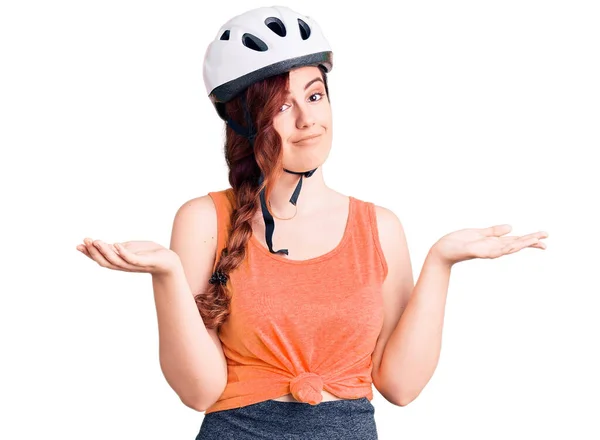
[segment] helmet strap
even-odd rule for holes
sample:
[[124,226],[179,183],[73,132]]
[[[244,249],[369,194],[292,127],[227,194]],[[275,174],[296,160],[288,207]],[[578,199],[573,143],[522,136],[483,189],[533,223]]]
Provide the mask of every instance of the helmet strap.
[[[253,125],[252,120],[247,103],[245,93],[241,97],[246,123],[246,127],[242,127],[237,123],[227,116],[226,122],[238,135],[248,138],[252,148],[254,148],[254,141],[257,134]],[[289,255],[288,249],[282,249],[274,252],[272,245],[272,239],[274,231],[274,219],[267,207],[265,192],[265,187],[260,194],[261,208],[265,225],[265,237],[268,248],[271,253],[277,254],[279,253]],[[297,172],[288,170],[284,168],[285,172],[301,176],[295,189],[289,201],[296,206],[302,186],[303,177],[311,177],[318,168],[304,172]],[[259,187],[265,181],[262,172],[259,179]]]

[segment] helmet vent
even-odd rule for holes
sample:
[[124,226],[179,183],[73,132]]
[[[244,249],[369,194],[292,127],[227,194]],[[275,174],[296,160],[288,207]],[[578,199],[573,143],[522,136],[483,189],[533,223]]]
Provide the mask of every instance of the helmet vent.
[[221,35],[220,40],[229,40],[230,32],[230,30],[227,30]]
[[251,34],[246,33],[242,37],[242,41],[245,46],[253,50],[258,51],[267,51],[268,49],[267,45],[259,38]]
[[298,19],[299,26],[302,39],[305,40],[309,38],[311,33],[310,27],[309,27],[307,23],[300,19]]
[[285,37],[286,35],[286,30],[285,26],[281,20],[275,17],[270,17],[265,20],[266,27],[267,26],[275,33],[281,37]]

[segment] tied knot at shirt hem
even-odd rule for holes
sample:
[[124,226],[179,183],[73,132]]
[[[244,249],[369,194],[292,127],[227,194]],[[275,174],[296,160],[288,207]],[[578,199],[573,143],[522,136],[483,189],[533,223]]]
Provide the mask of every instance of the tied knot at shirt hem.
[[321,377],[314,373],[305,372],[297,376],[290,381],[290,392],[296,400],[314,405],[320,404],[323,398],[322,394],[323,388],[323,381]]

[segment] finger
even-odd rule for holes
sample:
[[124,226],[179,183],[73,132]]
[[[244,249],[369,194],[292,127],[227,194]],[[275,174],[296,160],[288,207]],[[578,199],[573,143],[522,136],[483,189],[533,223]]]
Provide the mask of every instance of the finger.
[[92,259],[102,267],[113,269],[120,269],[108,261],[100,251],[91,239],[87,238],[84,241],[84,242],[89,253]]
[[532,236],[507,236],[505,237],[498,237],[501,242],[505,245],[508,245],[514,243],[514,242],[518,242],[522,243],[536,237]]
[[547,245],[543,242],[539,242],[528,247],[530,247],[542,249],[546,249],[547,247]]
[[522,244],[524,244],[523,247],[527,247],[528,245],[523,243],[529,243],[532,238],[540,241],[540,240],[548,237],[548,233],[544,231],[539,231],[534,233],[533,233],[522,236],[508,236],[499,238],[504,245],[509,245],[516,241]]
[[488,236],[490,237],[494,236],[499,237],[508,233],[512,230],[511,226],[507,224],[503,224],[501,225],[497,225],[486,228],[481,229],[480,231],[484,236]]
[[532,238],[543,239],[547,238],[549,234],[547,232],[543,231],[538,231],[538,232],[527,234],[521,237],[522,238],[527,239]]
[[534,237],[530,237],[532,238],[522,240],[518,240],[508,244],[502,249],[503,254],[510,254],[518,251],[526,247],[530,247],[530,246],[539,244],[539,240]]
[[86,256],[91,259],[93,259],[92,258],[88,251],[86,246],[84,245],[78,245],[77,248],[78,252],[79,251]]
[[546,249],[546,245],[541,240],[549,235],[543,231],[539,231],[539,232],[528,234],[522,237],[518,241],[520,244],[520,249],[517,250],[522,249],[526,247],[534,247],[542,249]]
[[115,243],[115,247],[117,251],[123,260],[127,263],[138,268],[142,268],[147,266],[147,265],[143,258],[140,258],[140,254],[131,252],[128,248],[121,243]]
[[93,242],[93,243],[107,261],[117,269],[123,270],[131,272],[135,272],[139,271],[139,269],[125,261],[119,254],[113,245],[100,241],[102,240],[97,240]]
[[522,238],[523,237],[517,236],[504,236],[502,237],[498,237],[500,241],[506,244],[512,243],[513,242]]

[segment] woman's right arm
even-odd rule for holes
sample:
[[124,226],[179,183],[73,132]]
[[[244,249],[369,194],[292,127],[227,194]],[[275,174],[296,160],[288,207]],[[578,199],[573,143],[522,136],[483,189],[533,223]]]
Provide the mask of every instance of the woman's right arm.
[[211,275],[215,259],[217,242],[217,224],[215,207],[210,196],[206,195],[189,201],[180,207],[175,216],[172,232],[170,248],[178,255],[181,264],[167,274],[153,275],[152,279],[159,331],[159,350],[160,364],[164,377],[185,405],[198,411],[204,411],[218,399],[224,390],[227,380],[227,364],[216,329],[206,329],[194,299],[194,294],[204,292],[209,286],[208,281]]

